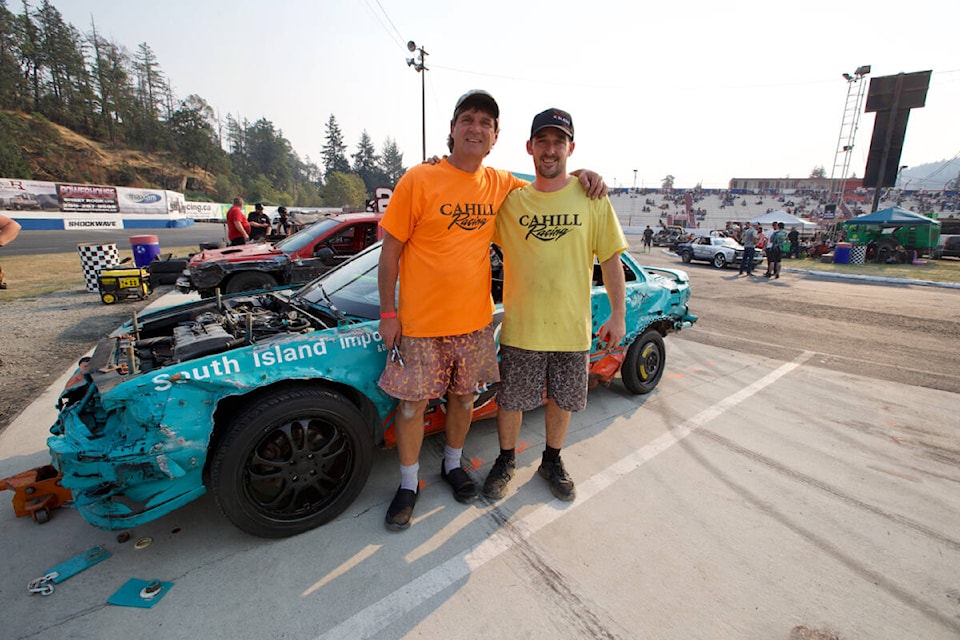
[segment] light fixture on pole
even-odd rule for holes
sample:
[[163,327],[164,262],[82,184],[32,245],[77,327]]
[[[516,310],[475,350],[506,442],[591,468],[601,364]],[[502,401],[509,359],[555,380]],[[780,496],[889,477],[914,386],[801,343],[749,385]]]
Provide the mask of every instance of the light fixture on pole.
[[864,77],[870,73],[871,65],[860,65],[852,74],[843,72],[842,77],[847,81],[847,92],[843,116],[835,154],[833,168],[830,175],[831,202],[838,210],[842,209],[848,174],[852,157],[863,99],[866,94]]
[[407,43],[408,50],[412,53],[417,52],[420,58],[407,58],[407,64],[412,67],[419,73],[421,73],[421,89],[422,119],[422,144],[423,160],[426,161],[426,145],[425,122],[425,73],[428,69],[425,65],[425,57],[430,54],[424,50],[423,46],[417,47],[416,43],[412,40]]

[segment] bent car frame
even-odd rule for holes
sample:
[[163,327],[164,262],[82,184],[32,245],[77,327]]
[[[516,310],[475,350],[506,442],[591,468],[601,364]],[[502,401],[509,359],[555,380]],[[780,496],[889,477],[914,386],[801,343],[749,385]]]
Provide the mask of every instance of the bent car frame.
[[[393,447],[395,402],[376,385],[388,355],[378,331],[379,306],[377,274],[379,243],[300,289],[290,288],[206,299],[136,317],[97,345],[91,357],[83,361],[58,400],[59,414],[48,441],[51,456],[84,519],[100,528],[117,529],[139,525],[173,511],[210,490],[222,514],[242,530],[261,537],[285,537],[319,526],[343,512],[359,494],[369,476],[375,447]],[[627,338],[611,352],[623,358],[621,378],[628,391],[647,394],[657,386],[667,361],[663,337],[697,321],[689,312],[690,282],[682,270],[643,268],[629,253],[621,257],[627,280]],[[592,299],[594,333],[608,316],[610,308],[597,264]],[[476,390],[473,419],[496,415],[495,387]],[[497,305],[495,323],[501,318],[502,265],[498,251],[491,247],[492,292]],[[591,353],[592,368],[605,383],[617,372],[609,367],[611,353],[598,348],[595,340]],[[443,431],[445,414],[439,400],[430,403],[425,419],[425,433]]]

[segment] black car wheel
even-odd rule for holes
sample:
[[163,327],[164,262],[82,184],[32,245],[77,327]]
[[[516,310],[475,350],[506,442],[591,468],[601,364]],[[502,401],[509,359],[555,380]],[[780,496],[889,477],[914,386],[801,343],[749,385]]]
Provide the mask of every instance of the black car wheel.
[[718,269],[722,269],[727,265],[727,261],[723,253],[718,253],[714,255],[712,262],[713,266]]
[[235,275],[228,281],[225,287],[225,293],[230,294],[254,290],[271,288],[277,286],[277,280],[269,274],[261,272],[247,272]]
[[666,359],[664,342],[660,334],[654,329],[650,329],[645,332],[630,345],[621,368],[621,376],[625,386],[633,394],[645,394],[651,392],[657,385],[662,375]]
[[690,263],[692,260],[692,253],[688,250],[686,250],[681,252],[681,258],[683,263]]
[[211,467],[211,488],[221,512],[241,530],[260,537],[279,538],[298,534],[328,522],[344,511],[362,490],[372,467],[373,437],[356,407],[339,394],[316,388],[287,388],[262,398],[245,411],[231,424],[216,450]]

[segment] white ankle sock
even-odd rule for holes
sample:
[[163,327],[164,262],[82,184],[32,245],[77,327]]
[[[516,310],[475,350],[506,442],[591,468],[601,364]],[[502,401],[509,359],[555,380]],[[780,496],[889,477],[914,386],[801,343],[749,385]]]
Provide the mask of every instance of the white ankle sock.
[[461,465],[462,448],[454,449],[449,445],[445,445],[444,454],[444,469],[446,473],[448,473]]
[[407,489],[416,492],[418,489],[418,482],[419,462],[408,466],[401,465],[401,479],[400,488]]

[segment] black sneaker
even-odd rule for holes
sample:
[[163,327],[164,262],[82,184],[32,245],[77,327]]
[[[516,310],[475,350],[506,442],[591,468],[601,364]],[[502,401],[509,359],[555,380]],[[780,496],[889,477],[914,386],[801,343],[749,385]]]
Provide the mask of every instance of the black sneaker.
[[575,484],[564,468],[562,460],[558,457],[555,463],[546,462],[542,462],[538,470],[539,475],[544,478],[549,482],[551,491],[556,498],[563,501],[572,501],[576,496]]
[[408,528],[412,517],[413,509],[419,497],[419,491],[415,492],[408,489],[399,488],[388,509],[385,520],[385,524],[387,528],[393,531],[400,531]]
[[455,499],[462,503],[469,503],[474,501],[478,495],[478,491],[476,485],[462,467],[458,467],[447,473],[445,470],[445,463],[441,459],[441,478],[447,482],[452,488]]
[[487,476],[482,489],[484,496],[493,500],[497,500],[503,497],[506,488],[515,473],[516,463],[514,458],[509,458],[499,455]]

